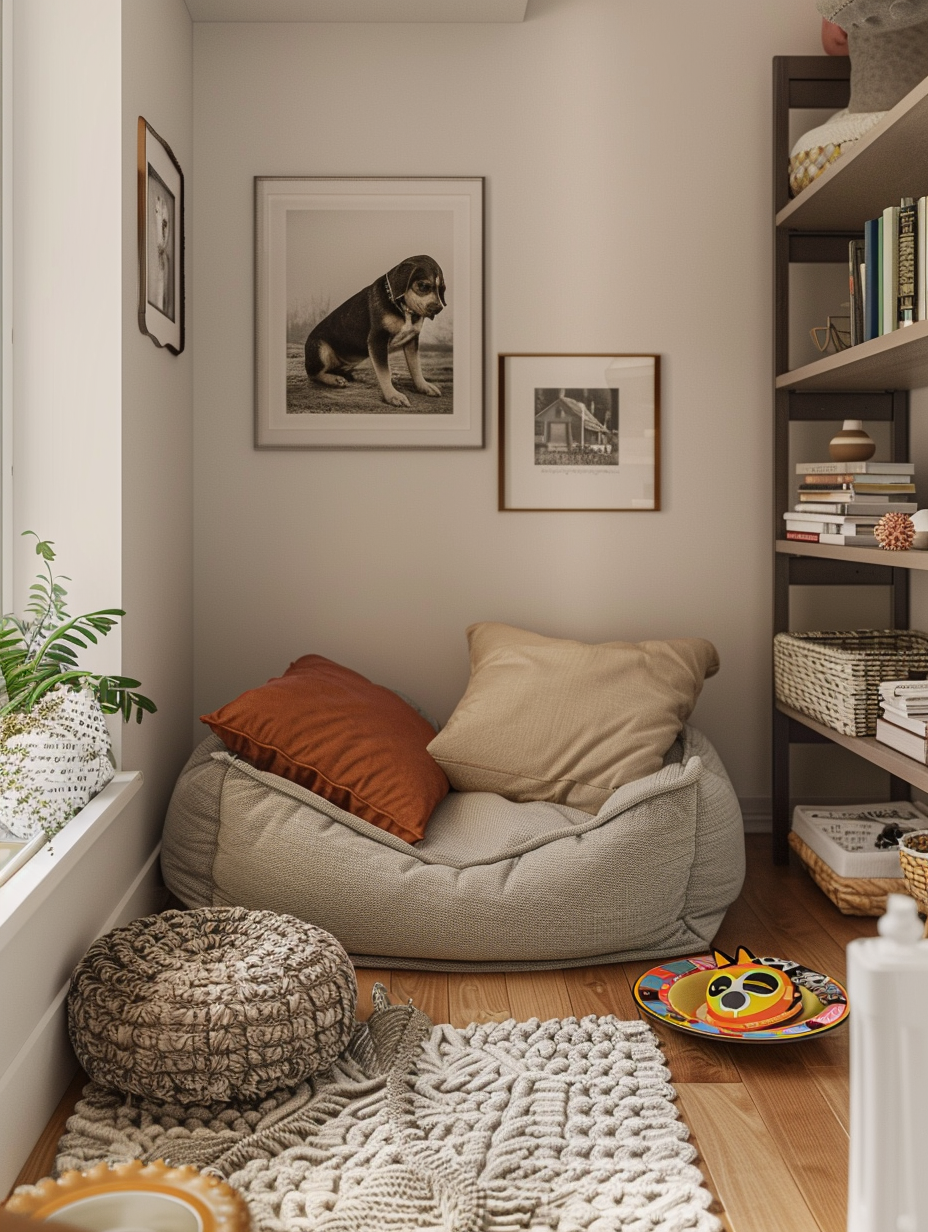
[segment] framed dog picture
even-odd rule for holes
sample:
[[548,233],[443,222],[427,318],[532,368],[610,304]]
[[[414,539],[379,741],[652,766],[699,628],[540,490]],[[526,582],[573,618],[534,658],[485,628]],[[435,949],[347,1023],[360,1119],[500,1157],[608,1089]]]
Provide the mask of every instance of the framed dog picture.
[[499,509],[525,511],[654,511],[660,509],[659,355],[612,354],[502,354],[498,356],[499,418]]
[[156,345],[178,355],[183,351],[185,342],[184,247],[184,178],[181,168],[170,147],[140,116],[138,122],[138,219],[139,287],[138,321],[141,332],[149,336]]
[[470,448],[483,446],[483,178],[255,178],[256,268],[256,446],[260,448]]

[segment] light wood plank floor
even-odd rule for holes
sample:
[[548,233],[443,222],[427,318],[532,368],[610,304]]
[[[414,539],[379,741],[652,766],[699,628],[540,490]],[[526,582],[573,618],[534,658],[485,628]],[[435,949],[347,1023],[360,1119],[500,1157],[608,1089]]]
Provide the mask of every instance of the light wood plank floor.
[[[700,1163],[715,1198],[715,1209],[729,1232],[844,1232],[846,1225],[848,1065],[848,1028],[801,1045],[776,1047],[723,1046],[699,1042],[658,1026],[657,1030],[679,1097],[680,1109],[700,1153]],[[462,1026],[474,1021],[612,1013],[622,1018],[637,1017],[630,986],[649,962],[527,974],[458,975],[359,969],[359,1017],[367,1016],[373,982],[383,982],[395,1000],[410,998],[434,1020]],[[846,943],[855,937],[876,935],[876,920],[842,917],[797,865],[776,869],[770,862],[767,836],[748,836],[748,878],[743,893],[729,911],[716,942],[730,953],[740,942],[758,951],[797,959],[844,981]],[[54,1157],[54,1146],[79,1095],[81,1082],[75,1079],[16,1182],[25,1184],[48,1174]]]

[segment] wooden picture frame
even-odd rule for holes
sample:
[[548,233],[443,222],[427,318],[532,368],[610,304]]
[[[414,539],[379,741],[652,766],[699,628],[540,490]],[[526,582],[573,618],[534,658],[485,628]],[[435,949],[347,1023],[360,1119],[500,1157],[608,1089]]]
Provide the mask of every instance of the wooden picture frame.
[[484,181],[482,177],[305,177],[255,177],[255,447],[264,448],[481,448],[484,444]]
[[596,353],[500,353],[498,357],[499,437],[499,510],[533,512],[560,511],[660,511],[660,355],[654,354]]
[[185,348],[184,177],[179,163],[169,145],[140,115],[138,121],[138,245],[139,279],[138,322],[141,331],[157,345],[178,356]]

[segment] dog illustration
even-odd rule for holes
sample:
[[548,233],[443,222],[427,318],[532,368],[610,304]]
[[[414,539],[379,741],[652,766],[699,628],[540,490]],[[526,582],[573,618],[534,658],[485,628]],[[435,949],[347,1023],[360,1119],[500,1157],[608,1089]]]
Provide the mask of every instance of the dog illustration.
[[415,391],[430,397],[441,397],[441,388],[423,378],[419,353],[419,338],[425,320],[435,318],[445,306],[445,283],[442,270],[434,259],[425,254],[406,259],[335,309],[314,327],[304,344],[305,364],[308,379],[330,387],[345,387],[352,378],[353,370],[369,358],[385,402],[392,406],[409,407],[409,399],[392,384],[388,353],[403,349]]
[[155,277],[154,285],[151,290],[151,302],[163,313],[169,314],[171,268],[171,249],[172,237],[170,231],[170,214],[167,201],[159,192],[154,197],[154,222],[156,238],[156,261],[154,265]]

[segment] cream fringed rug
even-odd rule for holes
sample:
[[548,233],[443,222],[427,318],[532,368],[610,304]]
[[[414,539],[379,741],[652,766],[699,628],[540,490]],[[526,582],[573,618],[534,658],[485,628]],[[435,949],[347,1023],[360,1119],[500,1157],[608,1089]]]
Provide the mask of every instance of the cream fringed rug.
[[381,1232],[422,1229],[450,1232],[582,1232],[675,1232],[679,1229],[719,1232],[685,1126],[677,1117],[667,1070],[650,1027],[609,1017],[476,1025],[463,1029],[435,1025],[413,1006],[391,1006],[378,985],[373,1018],[357,1028],[348,1050],[330,1071],[296,1090],[247,1105],[180,1109],[124,1097],[90,1084],[68,1125],[56,1164],[58,1171],[131,1158],[193,1164],[222,1175],[247,1198],[256,1232]]

